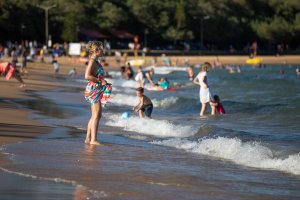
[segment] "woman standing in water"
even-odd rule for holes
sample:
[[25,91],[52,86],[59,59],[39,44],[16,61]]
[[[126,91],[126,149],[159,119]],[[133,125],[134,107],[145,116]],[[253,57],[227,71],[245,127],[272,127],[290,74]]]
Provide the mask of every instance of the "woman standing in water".
[[85,98],[91,105],[91,117],[88,123],[87,129],[87,133],[85,143],[93,145],[101,145],[97,140],[97,134],[99,123],[102,113],[102,107],[104,107],[108,100],[110,96],[112,88],[110,84],[104,79],[105,72],[102,66],[99,61],[99,58],[103,56],[103,44],[98,41],[93,41],[88,43],[88,48],[90,56],[85,72],[85,79],[89,81],[86,87],[85,94],[84,93]]
[[207,62],[205,62],[202,66],[201,70],[195,78],[194,77],[193,83],[200,85],[200,91],[199,93],[200,97],[200,101],[202,105],[200,113],[200,116],[203,116],[206,110],[207,103],[208,104],[211,100],[211,95],[209,89],[208,83],[207,80],[207,76],[208,68],[212,67],[211,66],[211,64]]

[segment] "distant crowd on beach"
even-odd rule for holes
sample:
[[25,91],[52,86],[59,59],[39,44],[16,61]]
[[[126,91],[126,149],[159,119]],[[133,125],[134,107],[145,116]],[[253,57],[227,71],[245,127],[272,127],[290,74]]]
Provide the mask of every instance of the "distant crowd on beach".
[[[56,58],[62,56],[66,56],[67,52],[68,44],[64,42],[64,45],[53,45],[51,51],[44,45],[39,44],[35,41],[25,41],[19,44],[18,42],[13,43],[8,41],[5,45],[0,44],[0,55],[1,75],[6,77],[7,81],[12,78],[16,78],[21,84],[20,87],[25,87],[25,84],[21,76],[27,75],[29,71],[27,67],[28,62],[34,62],[47,63],[52,65],[53,69],[53,77],[57,77],[59,73],[60,69],[60,64]],[[69,71],[69,76],[73,77],[77,75],[77,71],[75,67]],[[11,70],[14,73],[7,73]]]

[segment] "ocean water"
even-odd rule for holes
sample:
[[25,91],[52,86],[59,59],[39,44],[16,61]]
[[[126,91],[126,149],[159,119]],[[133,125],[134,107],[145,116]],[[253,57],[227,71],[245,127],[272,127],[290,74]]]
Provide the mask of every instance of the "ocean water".
[[[295,70],[298,66],[267,66],[263,68],[255,68],[243,65],[241,73],[230,74],[226,69],[215,69],[208,72],[208,82],[212,93],[219,95],[226,111],[225,115],[209,116],[209,108],[205,117],[200,117],[199,86],[188,81],[184,68],[163,67],[155,69],[155,81],[160,77],[167,77],[172,86],[176,87],[177,91],[155,91],[145,90],[145,95],[151,98],[154,108],[151,119],[140,119],[131,111],[133,106],[137,104],[137,98],[135,94],[136,82],[122,80],[119,72],[111,72],[113,78],[108,80],[113,84],[113,92],[109,103],[103,110],[103,117],[100,122],[99,137],[104,146],[95,147],[84,144],[85,130],[90,113],[90,109],[83,97],[83,92],[86,82],[81,78],[70,80],[74,84],[74,88],[62,88],[56,91],[35,93],[33,100],[15,102],[36,111],[33,117],[57,128],[51,133],[30,141],[2,147],[1,152],[9,156],[13,162],[1,169],[31,178],[72,184],[75,194],[82,193],[92,199],[300,199],[300,88],[300,77],[296,75]],[[131,115],[128,119],[121,118],[124,111]],[[278,73],[283,69],[285,74]],[[194,68],[197,73],[200,68]]]

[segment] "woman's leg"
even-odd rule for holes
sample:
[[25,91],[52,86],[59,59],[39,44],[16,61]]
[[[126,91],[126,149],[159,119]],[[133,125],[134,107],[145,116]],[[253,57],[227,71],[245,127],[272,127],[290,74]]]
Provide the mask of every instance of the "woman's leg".
[[97,134],[99,122],[101,118],[102,111],[101,104],[102,103],[98,102],[97,103],[91,106],[92,112],[91,129],[91,139],[90,144],[99,145],[101,144],[97,141]]
[[85,143],[88,144],[90,143],[91,139],[91,127],[92,117],[91,117],[88,123],[86,136]]
[[204,116],[204,114],[206,110],[206,103],[202,103],[200,114],[200,116]]

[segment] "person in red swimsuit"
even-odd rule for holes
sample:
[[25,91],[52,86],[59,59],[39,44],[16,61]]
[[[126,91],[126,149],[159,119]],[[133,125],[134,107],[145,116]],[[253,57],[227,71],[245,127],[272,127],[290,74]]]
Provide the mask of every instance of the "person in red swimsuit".
[[211,114],[214,115],[215,115],[215,114],[217,110],[217,113],[221,114],[225,114],[225,110],[222,105],[220,101],[220,99],[218,95],[214,95],[213,98],[214,101],[210,103],[212,109]]
[[0,64],[0,75],[6,77],[7,80],[10,80],[12,77],[19,81],[21,83],[20,87],[25,87],[25,84],[20,75],[18,70],[15,69],[15,66],[8,62],[3,62],[1,63]]

